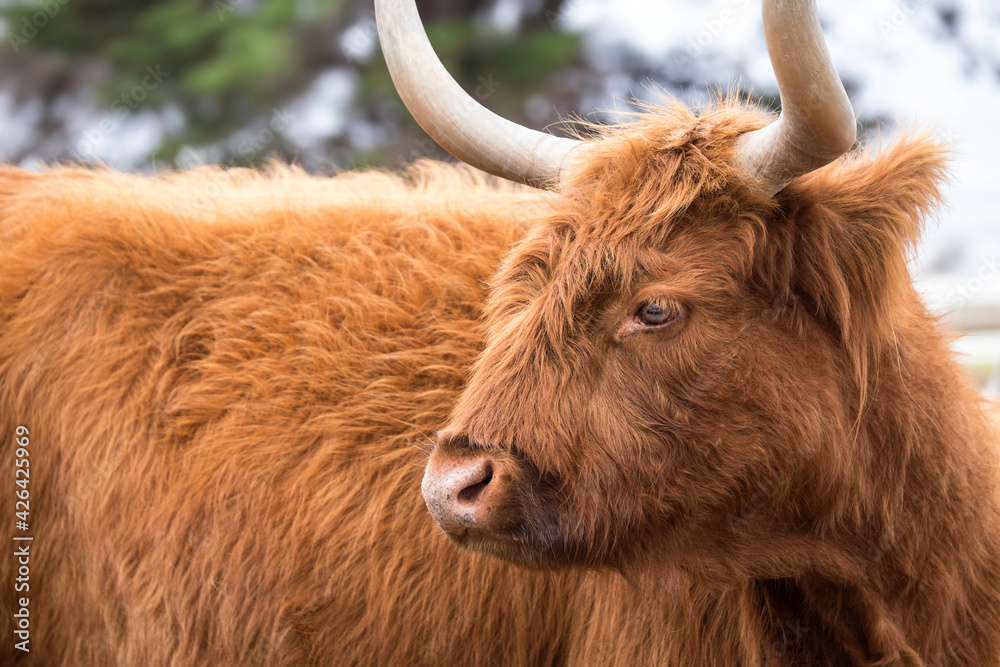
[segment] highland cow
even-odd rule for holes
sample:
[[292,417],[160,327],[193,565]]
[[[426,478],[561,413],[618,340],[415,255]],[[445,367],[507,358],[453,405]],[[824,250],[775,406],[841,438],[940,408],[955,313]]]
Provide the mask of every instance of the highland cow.
[[[283,166],[260,171],[206,169],[147,177],[65,167],[34,174],[10,167],[0,171],[0,421],[6,469],[30,461],[30,529],[5,528],[6,538],[32,536],[29,590],[2,589],[2,664],[89,665],[975,665],[1000,665],[1000,457],[997,433],[911,284],[906,261],[945,174],[945,149],[919,134],[877,152],[854,151],[855,119],[822,40],[813,0],[764,0],[768,43],[784,100],[780,118],[730,100],[698,113],[670,103],[581,142],[535,133],[492,116],[465,97],[434,58],[411,1],[377,2],[383,47],[400,95],[432,136],[461,159],[526,188],[463,166],[421,161],[400,176],[376,171],[320,179]],[[12,645],[20,597],[29,599],[30,654]],[[14,438],[27,431],[30,455],[15,454]],[[9,557],[0,560],[3,582],[15,579]]]

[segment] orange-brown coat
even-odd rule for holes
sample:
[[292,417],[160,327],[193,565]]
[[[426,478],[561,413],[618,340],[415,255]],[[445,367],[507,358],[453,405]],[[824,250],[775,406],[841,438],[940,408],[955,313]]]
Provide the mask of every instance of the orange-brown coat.
[[[22,423],[31,430],[31,655],[12,649],[13,587],[0,592],[2,664],[171,665],[791,665],[816,656],[885,664],[991,664],[1000,646],[1000,509],[995,502],[997,455],[978,402],[910,285],[904,259],[937,192],[943,157],[934,144],[913,138],[873,156],[848,159],[797,181],[772,204],[756,197],[728,166],[734,135],[763,121],[726,106],[699,119],[684,110],[664,110],[623,131],[558,194],[486,181],[469,169],[424,162],[402,177],[376,172],[322,179],[277,166],[266,173],[208,170],[149,177],[65,168],[34,175],[10,167],[0,173],[0,464],[13,470],[13,429]],[[602,248],[616,248],[615,276],[653,250],[670,258],[675,284],[702,313],[669,359],[674,378],[723,414],[735,440],[717,439],[683,483],[660,489],[655,454],[626,439],[577,450],[557,438],[577,399],[551,391],[551,378],[484,374],[522,341],[508,323],[560,275],[569,291],[537,308],[538,317],[565,317],[567,302],[585,314],[597,304],[578,268],[594,269]],[[419,488],[433,434],[446,424],[495,444],[516,442],[539,468],[563,472],[578,493],[565,504],[579,549],[570,559],[605,569],[528,569],[452,546],[427,514]],[[688,511],[683,520],[713,540],[667,539],[656,510],[665,498]],[[597,402],[586,416],[612,435],[623,417]],[[700,429],[709,422],[695,400],[681,417]],[[554,411],[542,416],[524,412],[525,397]],[[0,580],[13,580],[10,557],[0,560]],[[614,294],[629,296],[636,285],[621,278]],[[493,297],[484,309],[484,282],[493,277]],[[701,372],[710,365],[725,388]]]

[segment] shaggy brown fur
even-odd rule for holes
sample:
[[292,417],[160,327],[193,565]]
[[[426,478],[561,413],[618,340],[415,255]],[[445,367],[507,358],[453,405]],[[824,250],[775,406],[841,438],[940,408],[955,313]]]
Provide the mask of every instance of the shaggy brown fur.
[[[766,121],[726,105],[699,118],[680,109],[662,109],[603,137],[603,150],[555,195],[489,182],[467,169],[424,162],[402,178],[376,172],[318,179],[284,167],[265,173],[208,170],[150,178],[64,168],[36,175],[10,168],[0,173],[0,462],[11,471],[15,425],[32,429],[31,656],[12,648],[13,587],[3,585],[0,663],[53,665],[542,665],[999,664],[1000,659],[1000,505],[997,436],[911,286],[904,262],[944,169],[941,149],[923,138],[910,138],[875,156],[850,158],[794,183],[773,202],[762,201],[729,166],[734,136]],[[471,444],[517,462],[525,476],[519,508],[529,550],[484,543],[480,547],[539,570],[453,547],[428,517],[419,490],[430,436],[448,421],[435,457]],[[650,295],[669,299],[684,315],[664,330],[622,337],[618,323]],[[485,307],[483,286],[510,246]],[[13,581],[8,556],[0,561],[0,580]]]

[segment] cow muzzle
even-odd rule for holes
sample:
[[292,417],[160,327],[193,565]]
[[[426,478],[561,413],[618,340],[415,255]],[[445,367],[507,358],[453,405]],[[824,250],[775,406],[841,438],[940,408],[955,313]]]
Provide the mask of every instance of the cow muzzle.
[[439,443],[428,462],[421,486],[426,505],[435,522],[452,538],[463,543],[470,537],[494,535],[503,532],[517,521],[512,508],[511,488],[512,467],[516,464],[504,456],[475,450],[458,438]]

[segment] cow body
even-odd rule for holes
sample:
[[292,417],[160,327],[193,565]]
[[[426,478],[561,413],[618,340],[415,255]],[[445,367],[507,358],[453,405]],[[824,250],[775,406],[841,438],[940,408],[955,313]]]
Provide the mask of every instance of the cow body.
[[[4,244],[0,245],[0,378],[4,442],[10,444],[18,423],[31,430],[32,653],[23,656],[4,641],[4,665],[15,655],[38,664],[287,664],[541,664],[552,663],[561,646],[531,638],[561,635],[561,605],[539,605],[535,600],[560,600],[559,576],[515,572],[514,566],[461,554],[441,539],[418,493],[426,437],[446,416],[477,349],[481,288],[524,215],[538,195],[499,191],[461,173],[424,174],[448,182],[419,191],[390,176],[349,177],[333,183],[283,171],[269,177],[213,172],[176,176],[171,182],[70,170],[38,177],[9,170],[2,175]],[[12,588],[3,587],[4,637],[11,637]],[[468,199],[440,206],[439,189],[466,193]],[[11,581],[10,558],[4,558],[2,574]],[[12,466],[13,447],[4,447],[3,460]]]
[[[698,641],[685,646],[659,636],[665,623],[689,628],[690,613],[716,614],[717,598],[695,606],[679,573],[638,586],[612,574],[534,571],[456,549],[443,537],[425,509],[419,486],[431,434],[446,419],[479,349],[483,287],[505,251],[544,209],[548,194],[485,180],[471,169],[425,164],[408,179],[379,173],[320,179],[281,169],[269,175],[207,170],[157,179],[71,169],[36,175],[9,168],[1,176],[4,242],[0,244],[0,403],[4,443],[11,443],[18,424],[31,430],[31,530],[33,554],[28,592],[3,588],[2,636],[9,637],[17,597],[30,597],[31,653],[0,645],[0,664],[53,665],[486,665],[653,664],[695,649],[711,659],[726,655],[733,645]],[[724,626],[691,636],[729,636]],[[4,558],[0,575],[12,580],[11,559]],[[4,447],[2,460],[12,467],[14,447]]]
[[[716,335],[752,332],[763,355],[749,356],[744,394],[733,393],[732,435],[753,430],[776,439],[807,433],[861,434],[838,471],[829,470],[831,440],[817,440],[818,451],[781,458],[768,476],[746,469],[726,512],[705,511],[730,562],[688,533],[670,538],[664,526],[589,553],[553,555],[590,567],[550,569],[543,551],[529,569],[454,547],[428,517],[419,489],[431,436],[448,420],[487,340],[482,325],[485,283],[517,240],[571,230],[562,196],[488,182],[466,169],[424,164],[404,178],[379,173],[343,175],[330,181],[283,169],[267,174],[207,170],[150,178],[67,169],[36,176],[8,168],[0,181],[0,410],[5,462],[12,467],[14,427],[31,429],[32,654],[0,647],[3,664],[172,665],[739,665],[865,662],[917,665],[919,657],[953,662],[996,655],[996,570],[983,569],[996,539],[967,533],[994,520],[995,504],[970,513],[970,498],[995,486],[995,471],[960,465],[996,460],[977,401],[912,292],[895,293],[894,326],[907,325],[897,366],[884,365],[861,418],[852,408],[851,365],[833,352],[834,325],[771,328],[763,319],[744,329],[720,319]],[[800,204],[821,191],[840,216],[870,201],[883,181],[901,184],[886,197],[914,200],[913,220],[932,195],[936,160],[918,141],[844,173],[830,171],[790,194]],[[695,151],[705,123],[683,115],[663,120],[679,151]],[[806,395],[842,402],[844,413],[816,422]],[[876,517],[878,471],[901,494]],[[815,511],[776,542],[785,507]],[[980,551],[967,561],[940,560],[959,538]],[[764,379],[784,388],[763,405],[748,398]],[[484,416],[457,412],[452,423],[482,429]],[[912,413],[895,410],[910,390],[921,397]],[[558,426],[563,395],[541,417]],[[718,358],[712,376],[721,378],[738,360]],[[925,632],[930,608],[948,623]],[[884,451],[893,441],[914,448],[910,456]],[[740,128],[722,113],[723,140]],[[838,572],[846,585],[831,593],[829,573]],[[912,497],[918,483],[943,495]],[[499,274],[517,271],[521,247]],[[471,395],[486,391],[480,365]],[[855,571],[868,572],[872,579],[853,589]],[[712,247],[703,240],[683,247],[696,254]],[[0,603],[13,609],[15,594],[5,587]],[[956,465],[936,483],[935,464]],[[605,191],[592,204],[622,202]],[[928,451],[948,440],[948,457]],[[10,581],[10,559],[2,560],[0,575]],[[585,456],[568,448],[550,456]],[[814,485],[800,493],[801,474]]]

